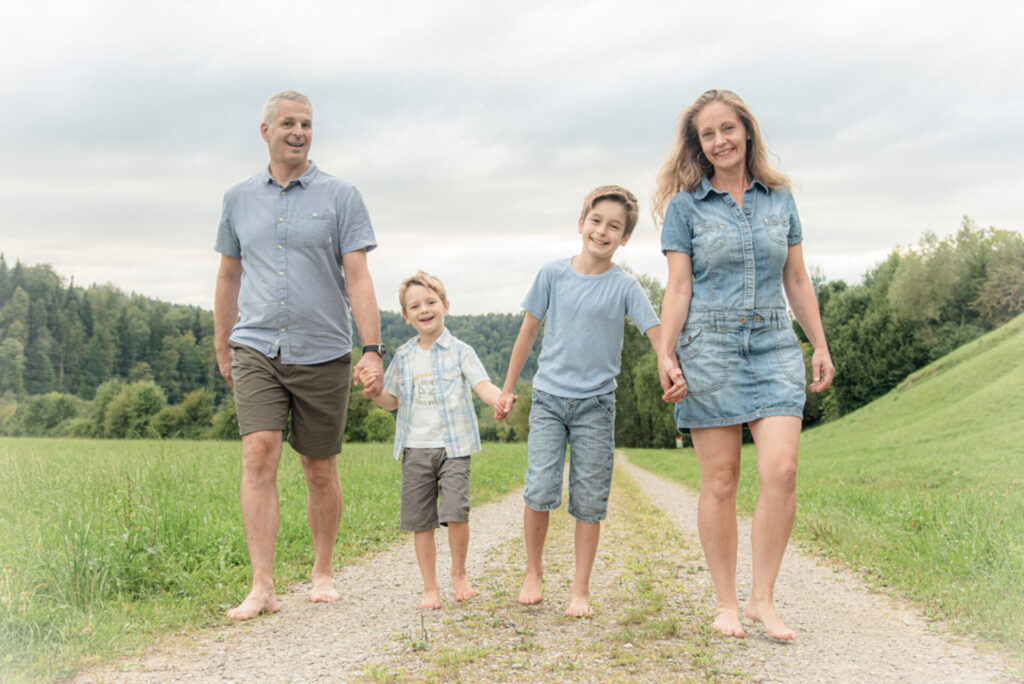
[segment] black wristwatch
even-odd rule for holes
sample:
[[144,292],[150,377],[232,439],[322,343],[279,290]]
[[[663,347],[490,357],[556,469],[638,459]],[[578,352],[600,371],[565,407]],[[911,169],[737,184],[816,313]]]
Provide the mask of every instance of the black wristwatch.
[[386,352],[385,344],[381,343],[382,344],[374,344],[366,345],[362,347],[362,351],[365,355],[366,352],[375,352],[383,359]]

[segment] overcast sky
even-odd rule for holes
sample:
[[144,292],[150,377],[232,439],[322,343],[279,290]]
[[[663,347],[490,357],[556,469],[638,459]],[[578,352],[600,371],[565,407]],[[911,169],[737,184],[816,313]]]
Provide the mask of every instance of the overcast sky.
[[428,2],[369,0],[323,2],[58,2],[44,1],[6,6],[0,30],[3,160],[0,170],[0,248],[9,264],[46,262],[80,286],[103,281],[162,300],[211,307],[218,256],[212,250],[224,189],[267,164],[267,149],[258,132],[262,101],[287,87],[304,91],[314,102],[313,161],[359,188],[370,210],[380,247],[369,257],[381,308],[398,310],[396,284],[419,267],[435,273],[448,284],[453,313],[515,312],[541,264],[579,251],[576,223],[583,196],[598,184],[621,183],[641,198],[641,223],[615,260],[665,281],[666,269],[649,209],[655,173],[666,158],[681,111],[708,87],[738,91],[755,113],[780,168],[791,176],[804,227],[806,261],[830,278],[856,282],[894,248],[916,244],[925,229],[944,236],[956,231],[965,214],[984,226],[1021,230],[1024,193],[1024,2],[780,2],[645,0],[602,2],[439,0]]

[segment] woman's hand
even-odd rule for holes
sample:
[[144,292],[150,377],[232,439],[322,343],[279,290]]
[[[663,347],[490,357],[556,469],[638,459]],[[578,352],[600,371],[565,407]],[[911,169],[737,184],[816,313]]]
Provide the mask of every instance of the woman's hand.
[[659,356],[658,368],[660,382],[664,392],[662,398],[665,402],[676,403],[683,400],[687,393],[687,385],[676,357],[673,353]]
[[835,369],[827,347],[823,347],[815,350],[812,356],[812,381],[808,388],[812,391],[817,392],[823,391],[830,386],[835,375]]

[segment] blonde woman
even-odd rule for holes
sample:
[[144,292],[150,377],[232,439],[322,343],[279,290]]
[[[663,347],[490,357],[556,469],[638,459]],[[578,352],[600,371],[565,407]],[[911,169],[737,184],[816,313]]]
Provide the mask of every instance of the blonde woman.
[[762,624],[768,636],[785,641],[796,638],[775,609],[773,590],[795,516],[797,455],[805,397],[805,370],[801,349],[786,309],[787,301],[814,348],[810,391],[822,391],[830,385],[834,374],[814,291],[801,255],[802,229],[786,175],[770,167],[758,124],[744,102],[729,90],[707,90],[683,113],[673,153],[659,172],[654,200],[655,219],[662,225],[662,249],[668,261],[669,275],[662,311],[662,342],[658,349],[660,382],[667,393],[685,377],[688,395],[674,406],[678,428],[690,431],[701,471],[698,523],[700,538],[716,593],[717,613],[712,627],[725,636],[745,637],[736,588],[737,528],[735,507],[743,424],[748,425],[756,447],[760,490],[752,526],[753,582],[744,612],[747,619]]

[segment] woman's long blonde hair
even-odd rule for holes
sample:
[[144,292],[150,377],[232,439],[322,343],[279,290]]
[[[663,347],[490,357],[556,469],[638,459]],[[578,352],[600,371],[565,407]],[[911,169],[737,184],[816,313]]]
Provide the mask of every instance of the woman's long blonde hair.
[[653,200],[654,221],[658,227],[662,224],[669,201],[679,192],[698,188],[703,178],[714,174],[713,166],[703,153],[695,124],[696,117],[703,108],[713,102],[721,102],[734,108],[749,136],[746,153],[746,165],[750,176],[773,188],[790,188],[789,177],[774,168],[767,162],[767,152],[756,120],[743,100],[734,92],[724,89],[713,89],[705,92],[683,112],[671,155],[658,172]]

